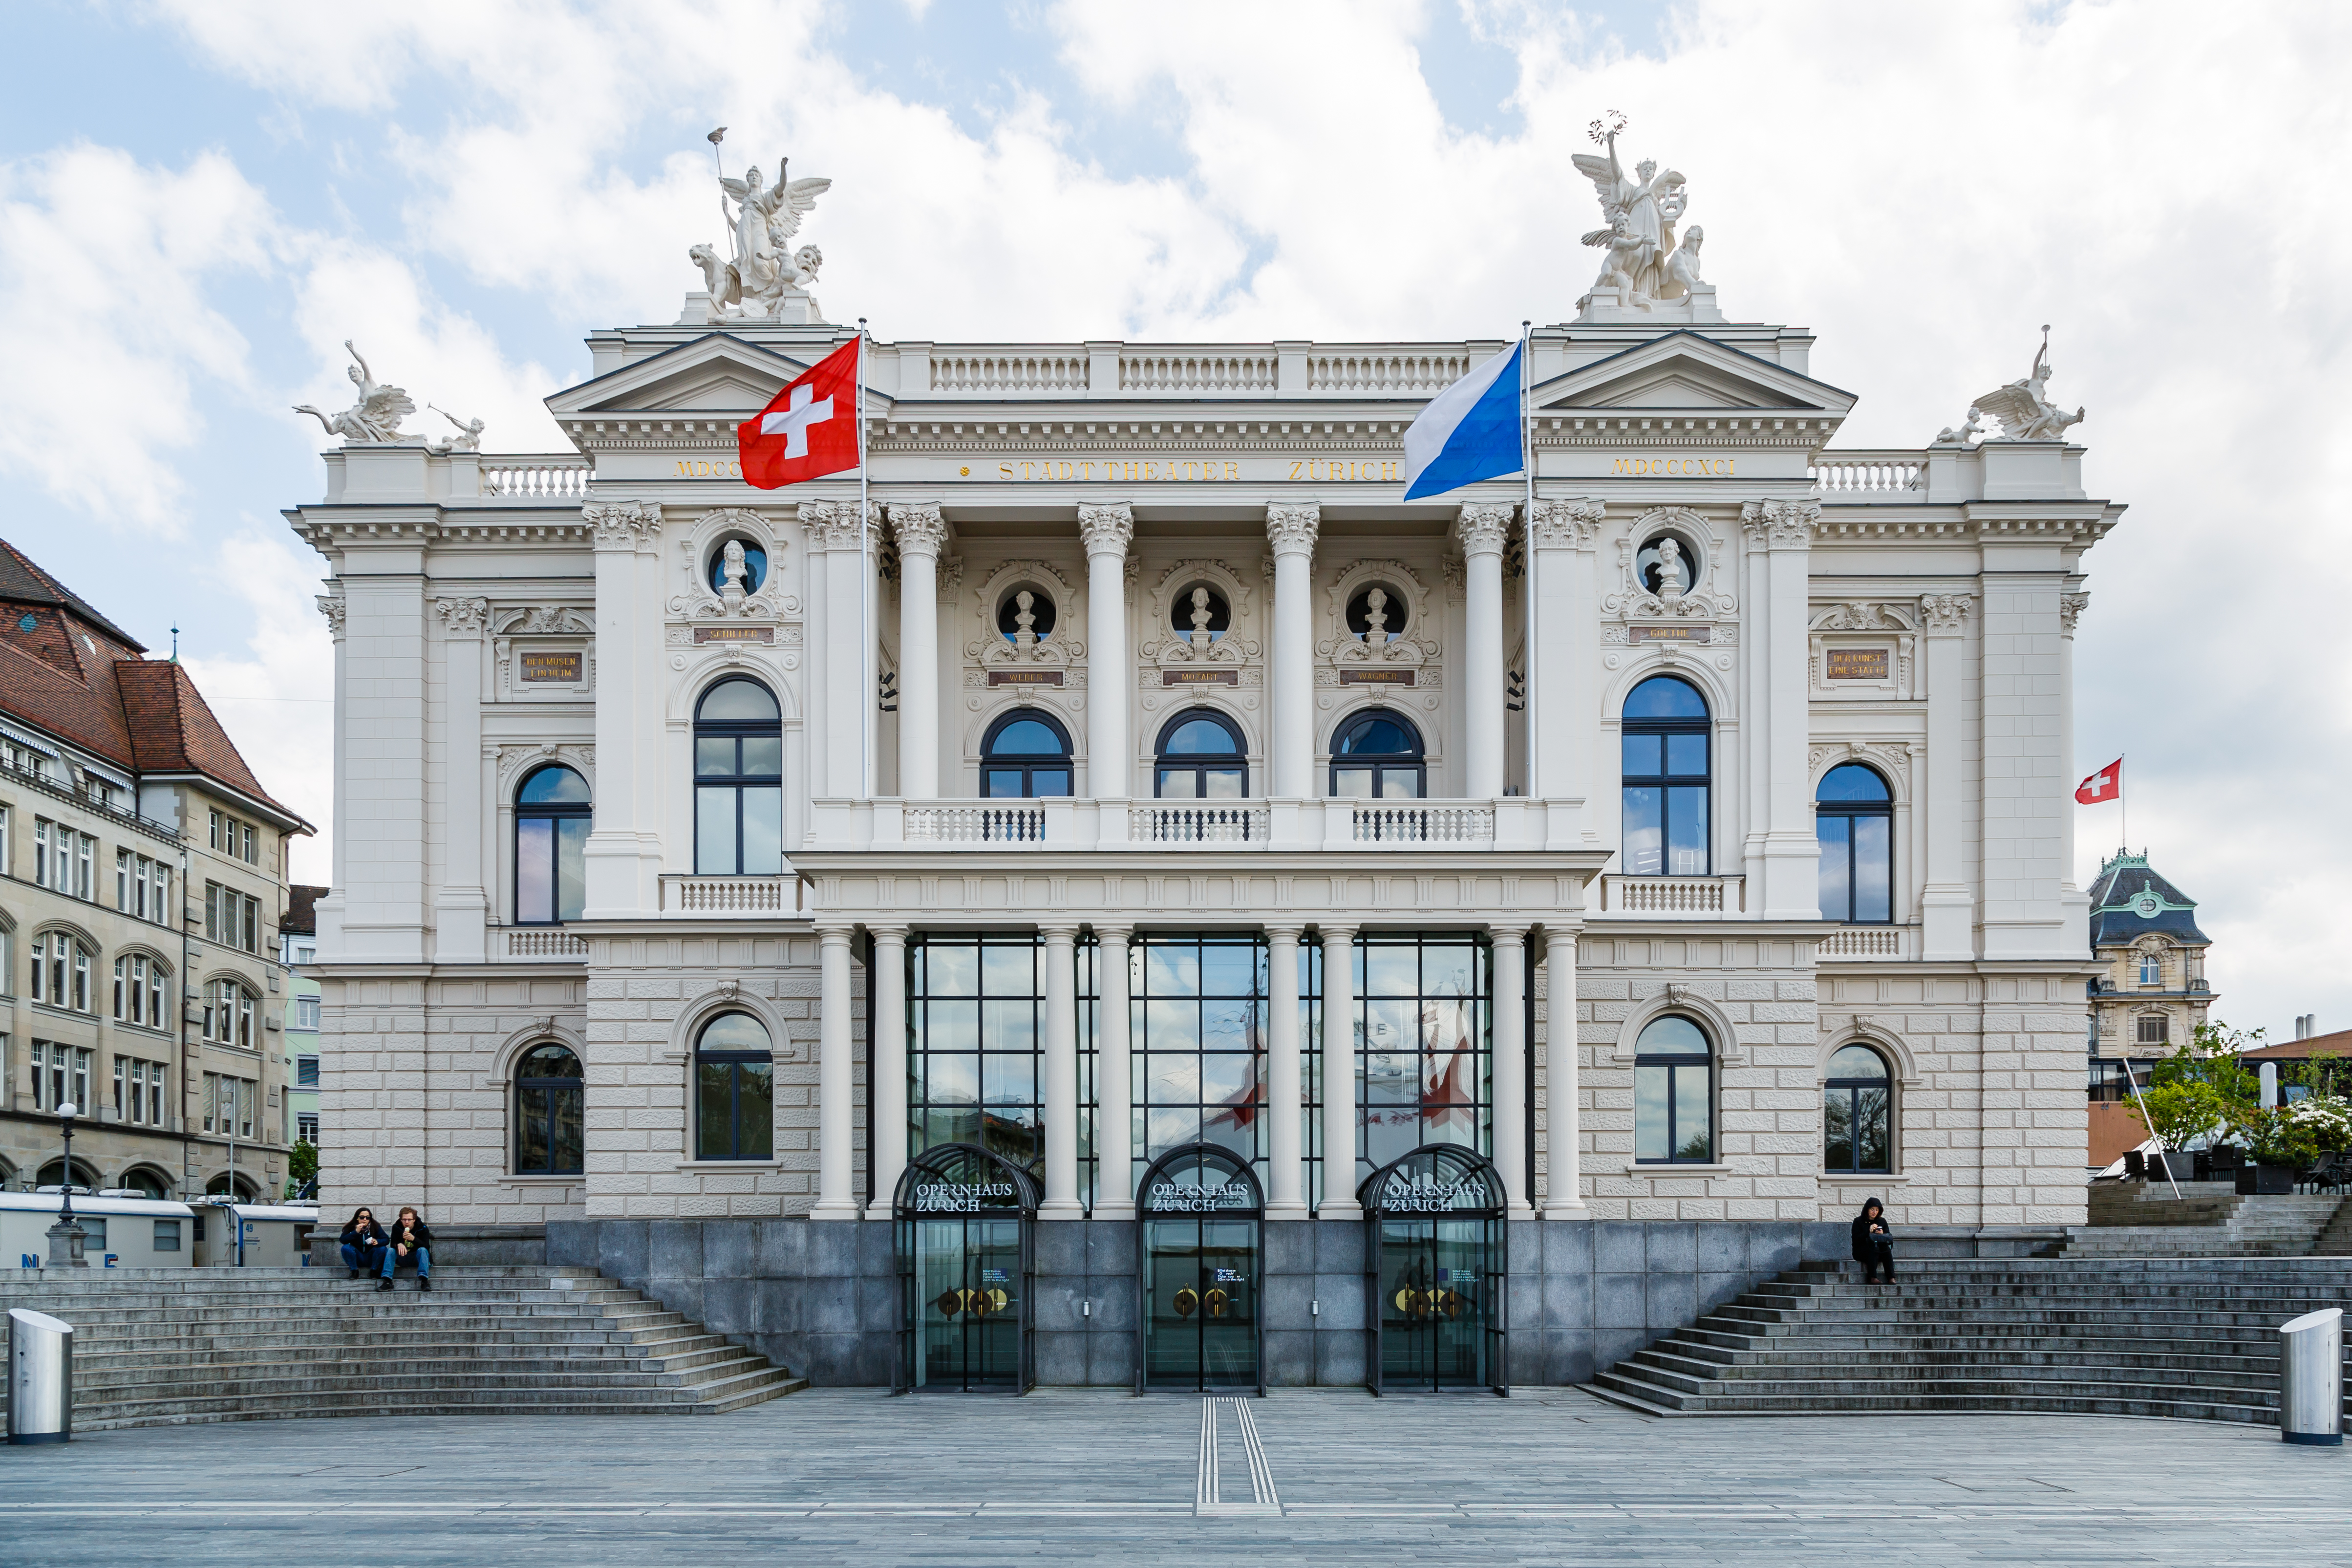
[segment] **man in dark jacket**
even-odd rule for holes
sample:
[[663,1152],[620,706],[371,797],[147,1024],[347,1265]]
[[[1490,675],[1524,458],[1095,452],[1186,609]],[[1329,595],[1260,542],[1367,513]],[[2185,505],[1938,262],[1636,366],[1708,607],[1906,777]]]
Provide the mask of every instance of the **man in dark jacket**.
[[1879,1201],[1874,1197],[1868,1200],[1852,1225],[1853,1255],[1864,1266],[1865,1284],[1874,1283],[1877,1271],[1883,1269],[1887,1281],[1891,1283],[1894,1276],[1891,1247],[1891,1233]]
[[380,1291],[393,1290],[394,1272],[401,1262],[414,1258],[421,1291],[431,1291],[429,1254],[433,1237],[415,1208],[404,1205],[388,1234],[383,1258]]
[[357,1279],[362,1271],[375,1273],[380,1266],[380,1256],[386,1244],[384,1234],[367,1207],[362,1206],[356,1210],[340,1235],[340,1249],[347,1267],[347,1279]]

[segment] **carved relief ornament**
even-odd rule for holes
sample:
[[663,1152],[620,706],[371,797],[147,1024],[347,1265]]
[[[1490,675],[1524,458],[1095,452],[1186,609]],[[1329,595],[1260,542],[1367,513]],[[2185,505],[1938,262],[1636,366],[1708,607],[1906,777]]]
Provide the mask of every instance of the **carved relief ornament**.
[[[972,607],[977,613],[980,635],[965,644],[965,657],[980,664],[1075,664],[1084,659],[1087,645],[1074,634],[1082,621],[1078,593],[1069,580],[1049,563],[1034,559],[1002,562],[974,592]],[[1041,637],[1007,639],[997,626],[998,605],[1007,595],[1033,585],[1054,600],[1055,619],[1052,630]]]
[[[1721,585],[1727,579],[1720,563],[1720,541],[1705,518],[1682,507],[1663,507],[1643,513],[1618,542],[1620,583],[1616,590],[1603,597],[1602,609],[1621,621],[1729,621],[1738,616],[1738,596]],[[1667,598],[1650,592],[1639,574],[1638,564],[1641,550],[1661,535],[1679,536],[1706,563],[1700,581],[1684,592]],[[1709,639],[1717,643],[1730,640],[1719,627]]]
[[328,623],[332,640],[341,641],[344,635],[346,620],[347,602],[339,595],[318,595],[315,602],[320,612]]
[[479,597],[436,598],[434,602],[435,612],[451,638],[479,637],[488,622],[489,608],[488,599]]
[[940,557],[949,537],[949,528],[938,505],[894,505],[888,508],[893,533],[901,557],[919,556]]
[[[702,514],[678,541],[679,564],[684,591],[668,600],[669,615],[690,618],[721,618],[730,616],[771,620],[799,610],[796,598],[781,595],[782,554],[787,542],[765,517],[741,508],[724,508]],[[758,592],[744,594],[739,584],[730,582],[724,593],[712,589],[706,557],[719,538],[735,535],[747,536],[765,548],[770,563]]]
[[[1176,562],[1163,572],[1147,593],[1150,633],[1139,644],[1138,658],[1146,664],[1236,663],[1260,657],[1262,644],[1244,634],[1252,612],[1254,594],[1231,564],[1223,561],[1192,559]],[[1199,645],[1176,632],[1175,620],[1179,611],[1176,596],[1197,584],[1208,584],[1227,600],[1228,629],[1212,641]]]
[[1319,531],[1319,505],[1283,503],[1268,506],[1266,525],[1269,542],[1276,556],[1293,554],[1311,555]]
[[592,502],[583,507],[583,519],[590,530],[595,549],[649,549],[657,542],[662,523],[662,508],[656,502],[635,500],[616,502]]
[[1922,595],[1919,602],[1925,626],[1929,631],[1952,632],[1962,630],[1972,605],[1973,595],[1966,594],[1930,594]]
[[1808,547],[1822,510],[1818,500],[1751,500],[1743,504],[1741,524],[1752,547],[1778,549]]
[[1605,510],[1604,502],[1595,500],[1537,501],[1533,509],[1529,531],[1530,539],[1536,549],[1570,548],[1590,548],[1596,542]]
[[1097,505],[1081,505],[1078,510],[1080,531],[1086,552],[1090,557],[1103,553],[1126,554],[1133,534],[1132,510],[1125,503]]
[[[1443,649],[1427,631],[1435,622],[1429,613],[1433,596],[1426,581],[1408,564],[1397,560],[1370,559],[1352,562],[1333,574],[1326,586],[1322,631],[1315,645],[1316,658],[1331,665],[1379,663],[1417,668],[1437,662]],[[1347,607],[1359,591],[1372,584],[1385,584],[1407,601],[1388,609],[1388,618],[1402,627],[1375,649],[1347,626]]]
[[2063,635],[2071,637],[2074,634],[2079,617],[2087,607],[2090,598],[2088,593],[2068,593],[2061,595],[2060,605],[2061,628]]
[[1461,507],[1456,525],[1456,536],[1465,556],[1501,552],[1507,539],[1516,508],[1508,505],[1487,503],[1474,503]]
[[[810,501],[799,505],[800,519],[808,532],[810,551],[857,550],[861,542],[860,512],[857,502]],[[865,542],[870,549],[882,535],[883,510],[880,504],[868,501],[866,510]]]

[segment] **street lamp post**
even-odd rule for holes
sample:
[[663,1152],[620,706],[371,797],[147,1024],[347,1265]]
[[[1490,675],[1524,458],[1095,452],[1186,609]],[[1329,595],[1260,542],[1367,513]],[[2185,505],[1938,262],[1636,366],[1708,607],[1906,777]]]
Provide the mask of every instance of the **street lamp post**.
[[46,1232],[49,1239],[49,1267],[87,1268],[84,1251],[87,1234],[78,1222],[72,1211],[73,1169],[71,1162],[71,1142],[77,1109],[69,1100],[58,1106],[63,1136],[64,1151],[61,1208],[58,1222]]

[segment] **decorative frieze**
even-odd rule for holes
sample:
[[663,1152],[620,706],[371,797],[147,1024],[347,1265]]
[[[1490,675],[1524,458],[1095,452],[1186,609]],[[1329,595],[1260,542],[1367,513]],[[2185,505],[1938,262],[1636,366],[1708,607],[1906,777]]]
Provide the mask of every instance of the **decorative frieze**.
[[638,500],[614,502],[592,502],[583,507],[583,516],[596,549],[649,549],[658,542],[662,521],[662,509],[658,503]]

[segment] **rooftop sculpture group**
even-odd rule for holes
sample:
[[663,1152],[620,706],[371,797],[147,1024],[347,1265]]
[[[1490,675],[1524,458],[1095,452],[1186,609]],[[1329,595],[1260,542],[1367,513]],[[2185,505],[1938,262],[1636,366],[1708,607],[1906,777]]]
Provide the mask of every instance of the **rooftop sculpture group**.
[[[823,262],[822,252],[813,244],[787,252],[803,219],[831,183],[829,178],[786,179],[789,159],[779,159],[776,183],[765,185],[759,167],[751,167],[740,180],[719,174],[722,212],[730,229],[733,257],[725,260],[707,243],[692,246],[688,255],[701,268],[710,302],[710,320],[780,318],[788,295],[806,295]],[[715,154],[726,127],[709,133]]]
[[1570,162],[1593,183],[1606,226],[1584,234],[1580,243],[1605,250],[1601,271],[1579,308],[1604,290],[1611,290],[1623,306],[1648,311],[1657,302],[1686,299],[1704,285],[1699,262],[1705,230],[1694,224],[1677,243],[1675,225],[1687,208],[1685,178],[1675,169],[1660,171],[1654,160],[1641,160],[1629,179],[1619,160],[1614,144],[1627,121],[1613,110],[1607,119],[1593,121],[1589,133],[1604,150],[1603,155],[1574,154]]
[[[344,345],[356,363],[346,371],[358,391],[358,401],[350,408],[331,416],[310,405],[296,405],[294,411],[312,415],[331,435],[340,436],[346,444],[402,444],[421,440],[401,430],[402,419],[417,411],[415,402],[402,387],[376,382],[366,362],[348,339]],[[436,405],[435,409],[459,432],[438,442],[422,441],[428,448],[444,453],[454,451],[479,452],[484,424],[481,419],[462,420]]]
[[2047,400],[2046,385],[2053,371],[2048,361],[2049,325],[2042,326],[2042,342],[2028,376],[2002,386],[1975,400],[1961,428],[1947,427],[1937,434],[1936,445],[1969,445],[1982,439],[1978,431],[1983,416],[1989,415],[2000,423],[2001,433],[1998,439],[2015,441],[2063,440],[2065,429],[2084,420],[2086,409],[2081,405],[2070,416]]

